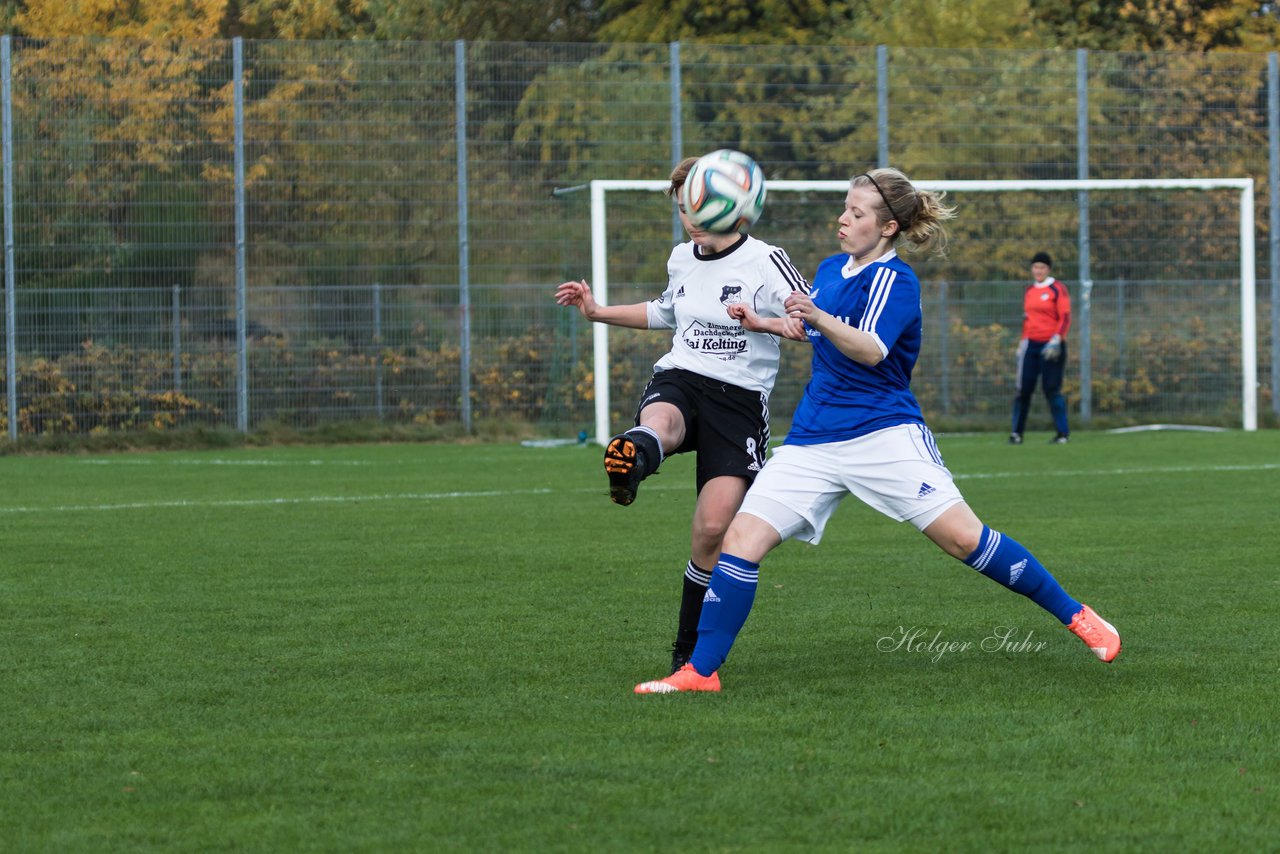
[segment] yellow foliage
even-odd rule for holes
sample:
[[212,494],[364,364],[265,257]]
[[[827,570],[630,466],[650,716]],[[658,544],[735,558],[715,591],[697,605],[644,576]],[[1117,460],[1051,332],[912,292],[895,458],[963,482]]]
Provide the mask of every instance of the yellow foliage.
[[856,28],[857,35],[871,43],[892,45],[896,47],[947,48],[1023,48],[1033,36],[1031,5],[1027,0],[901,0],[897,3],[877,5]]
[[28,0],[15,16],[14,23],[25,35],[37,38],[53,38],[79,36],[109,36],[115,38],[163,39],[212,39],[218,37],[227,8],[227,0],[135,0],[125,3],[115,0]]
[[266,27],[280,38],[302,40],[316,40],[348,37],[352,34],[354,20],[367,15],[368,0],[276,0],[250,0],[243,5],[242,21],[250,27]]

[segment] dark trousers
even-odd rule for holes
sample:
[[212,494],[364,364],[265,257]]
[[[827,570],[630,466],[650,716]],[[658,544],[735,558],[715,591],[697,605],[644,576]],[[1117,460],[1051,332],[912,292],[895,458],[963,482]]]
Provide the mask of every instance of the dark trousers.
[[1063,341],[1060,359],[1053,361],[1042,359],[1041,352],[1047,342],[1037,342],[1024,339],[1019,346],[1017,354],[1017,395],[1014,400],[1012,420],[1012,433],[1024,434],[1033,393],[1038,379],[1050,408],[1056,431],[1064,436],[1069,433],[1066,402],[1061,392],[1068,347]]

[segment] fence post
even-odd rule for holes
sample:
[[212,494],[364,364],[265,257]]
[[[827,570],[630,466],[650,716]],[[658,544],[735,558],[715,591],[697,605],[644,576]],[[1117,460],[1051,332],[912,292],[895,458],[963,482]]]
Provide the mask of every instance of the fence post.
[[172,287],[171,308],[171,328],[173,369],[173,389],[176,393],[180,393],[182,388],[181,379],[181,343],[180,320],[180,285],[175,283]]
[[469,287],[468,180],[466,77],[466,41],[460,39],[455,41],[455,87],[458,226],[459,274],[459,307],[461,319],[460,341],[461,381],[461,412],[464,432],[470,434],[472,427],[471,390],[471,311]]
[[4,234],[5,278],[6,375],[7,393],[8,430],[10,441],[17,441],[19,415],[17,399],[16,321],[14,223],[12,95],[11,37],[3,34],[0,38],[0,122],[2,129]]
[[1268,56],[1268,140],[1269,162],[1268,182],[1270,235],[1269,242],[1271,337],[1271,377],[1272,409],[1274,414],[1280,415],[1280,66],[1277,61],[1277,53],[1271,52]]
[[1120,380],[1127,380],[1127,340],[1126,301],[1126,281],[1123,277],[1116,281],[1117,289],[1117,304],[1116,319],[1118,331],[1117,352],[1118,365],[1117,370],[1117,375]]
[[243,44],[242,37],[235,37],[233,41],[234,141],[235,264],[236,336],[237,357],[236,361],[237,383],[237,429],[243,433],[248,432],[248,395],[246,317],[246,278],[245,138]]
[[939,283],[940,308],[939,309],[941,370],[940,391],[942,399],[942,410],[944,415],[951,415],[950,371],[949,367],[951,362],[949,351],[949,290],[947,278],[942,278]]
[[878,149],[877,166],[883,168],[889,166],[889,120],[887,50],[887,46],[882,44],[876,46],[877,90],[877,127]]
[[[677,166],[683,157],[683,133],[681,104],[682,82],[681,49],[680,41],[674,41],[669,44],[670,67],[670,91],[672,134],[672,167]],[[677,209],[673,205],[672,216],[672,234],[673,244],[678,244],[684,241],[684,233]]]
[[[1079,221],[1078,226],[1078,251],[1081,292],[1080,353],[1080,417],[1083,422],[1090,422],[1092,413],[1092,390],[1091,301],[1093,284],[1091,274],[1089,204],[1089,193],[1081,190],[1078,194]],[[1077,179],[1089,178],[1088,49],[1077,49],[1076,78],[1077,100]]]
[[373,311],[373,333],[375,368],[375,402],[376,414],[379,421],[384,420],[383,374],[381,354],[382,346],[382,326],[381,287],[379,282],[374,282],[372,295]]

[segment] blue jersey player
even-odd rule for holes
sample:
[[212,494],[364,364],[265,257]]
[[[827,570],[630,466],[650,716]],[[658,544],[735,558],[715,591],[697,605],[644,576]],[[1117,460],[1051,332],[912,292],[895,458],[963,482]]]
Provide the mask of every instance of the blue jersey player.
[[[1016,540],[984,525],[964,501],[942,459],[909,385],[920,348],[922,323],[920,283],[910,266],[896,255],[899,239],[917,248],[943,251],[946,240],[945,222],[955,214],[938,193],[917,190],[899,170],[881,168],[853,178],[837,228],[842,253],[822,262],[808,292],[795,292],[785,301],[789,316],[802,319],[813,349],[812,374],[783,445],[775,451],[753,484],[723,540],[723,548],[711,577],[698,628],[698,640],[689,663],[669,677],[636,685],[636,694],[720,690],[718,671],[751,610],[762,559],[785,539],[796,538],[816,545],[840,501],[850,493],[891,518],[911,523],[944,551],[998,583],[1032,599],[1083,640],[1098,658],[1109,663],[1121,650],[1116,629],[1066,592],[1035,556]],[[749,329],[756,322],[747,306],[730,309]]]

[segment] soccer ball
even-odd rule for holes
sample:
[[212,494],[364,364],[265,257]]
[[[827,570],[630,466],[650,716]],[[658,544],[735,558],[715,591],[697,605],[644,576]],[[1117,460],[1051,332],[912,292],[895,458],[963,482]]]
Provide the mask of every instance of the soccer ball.
[[766,197],[765,177],[762,171],[752,158],[741,152],[729,149],[720,149],[702,156],[693,165],[680,191],[680,201],[690,222],[699,229],[715,233],[730,233],[743,231],[757,221],[763,210]]

